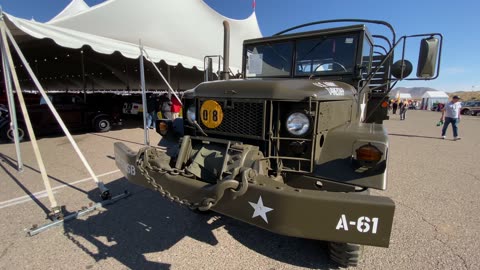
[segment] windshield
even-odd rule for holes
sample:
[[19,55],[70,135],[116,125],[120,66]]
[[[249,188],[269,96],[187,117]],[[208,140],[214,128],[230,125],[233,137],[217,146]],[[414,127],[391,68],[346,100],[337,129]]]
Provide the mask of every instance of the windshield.
[[293,68],[294,76],[326,75],[342,73],[352,73],[354,70],[358,38],[356,34],[330,37],[326,36],[282,42],[256,44],[246,46],[246,77],[292,77],[292,66]]
[[247,77],[273,77],[290,76],[292,64],[293,42],[282,42],[280,43],[271,43],[249,46],[247,48],[247,52],[246,73]]
[[357,44],[356,36],[352,35],[347,36],[333,37],[322,37],[311,39],[298,41],[296,49],[296,66],[295,75],[299,76],[312,75],[319,75],[335,73],[349,73],[353,72],[355,62],[356,42]]

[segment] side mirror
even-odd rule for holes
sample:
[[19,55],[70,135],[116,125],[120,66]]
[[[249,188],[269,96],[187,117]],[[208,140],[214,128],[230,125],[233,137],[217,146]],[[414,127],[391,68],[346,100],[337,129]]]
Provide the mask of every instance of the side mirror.
[[439,44],[439,38],[430,37],[429,38],[425,38],[421,40],[419,56],[417,70],[417,78],[431,78],[435,76],[438,58]]
[[396,78],[401,80],[409,76],[413,70],[413,66],[411,62],[407,60],[398,60],[392,65],[391,74]]

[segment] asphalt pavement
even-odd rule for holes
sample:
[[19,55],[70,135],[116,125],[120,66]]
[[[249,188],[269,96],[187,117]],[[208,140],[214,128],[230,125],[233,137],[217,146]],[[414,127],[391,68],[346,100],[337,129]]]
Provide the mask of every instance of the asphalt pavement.
[[[332,269],[336,266],[329,262],[325,243],[316,241],[280,236],[214,213],[198,214],[164,199],[154,192],[128,183],[114,165],[113,143],[120,140],[134,149],[142,148],[143,130],[135,126],[103,133],[78,134],[74,137],[93,169],[114,195],[128,190],[132,195],[91,214],[50,229],[32,237],[26,235],[33,224],[41,225],[48,223],[46,216],[50,206],[30,143],[21,143],[25,169],[23,173],[16,172],[16,158],[14,144],[0,144],[0,269],[266,269]],[[460,126],[461,141],[453,141],[450,127],[446,141],[440,138],[440,128],[436,126],[441,113],[409,110],[405,121],[400,121],[397,114],[384,123],[390,135],[388,191],[374,191],[375,195],[391,197],[397,203],[390,248],[367,247],[358,269],[480,269],[480,171],[480,117],[463,117]],[[39,139],[39,143],[57,202],[68,212],[74,212],[101,200],[99,191],[65,137],[54,136]],[[149,136],[155,145],[160,137],[153,132]]]

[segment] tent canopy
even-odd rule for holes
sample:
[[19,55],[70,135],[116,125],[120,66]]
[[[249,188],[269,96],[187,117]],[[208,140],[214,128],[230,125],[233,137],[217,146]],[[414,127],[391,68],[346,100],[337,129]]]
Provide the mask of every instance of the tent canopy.
[[412,99],[412,98],[411,94],[407,93],[399,93],[398,97],[401,99]]
[[111,0],[89,8],[82,0],[73,0],[67,7],[48,23],[40,23],[22,19],[6,14],[16,38],[25,39],[31,37],[39,39],[48,38],[63,47],[77,49],[87,45],[97,52],[104,54],[111,54],[116,51],[128,58],[136,58],[140,57],[139,43],[141,42],[152,59],[156,62],[163,60],[170,65],[176,65],[180,63],[187,68],[196,67],[203,71],[203,58],[207,55],[223,55],[223,28],[222,21],[227,20],[230,24],[231,31],[230,40],[231,47],[230,54],[230,62],[233,72],[241,68],[243,40],[262,37],[255,13],[243,20],[236,20],[227,18],[219,14],[202,1],[196,0],[173,1],[169,0]]
[[70,17],[87,10],[90,8],[83,0],[72,0],[72,2],[63,10],[48,22],[48,23],[52,23],[60,19]]
[[448,99],[449,97],[445,92],[441,91],[428,91],[421,97],[424,98],[446,98]]

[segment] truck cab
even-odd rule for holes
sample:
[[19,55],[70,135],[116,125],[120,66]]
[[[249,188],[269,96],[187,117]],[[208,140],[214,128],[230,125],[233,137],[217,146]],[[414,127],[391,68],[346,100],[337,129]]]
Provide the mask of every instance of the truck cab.
[[[274,36],[244,41],[242,79],[207,81],[183,94],[183,118],[173,123],[158,120],[157,131],[172,144],[166,151],[147,146],[136,154],[120,143],[115,144],[116,163],[130,181],[158,191],[167,198],[200,211],[212,210],[270,231],[284,235],[328,241],[331,258],[342,266],[357,265],[363,245],[388,247],[392,228],[395,205],[390,198],[370,195],[370,189],[386,190],[387,184],[388,150],[388,134],[382,124],[387,119],[388,93],[396,81],[406,78],[412,72],[412,64],[403,58],[393,64],[394,48],[411,37],[422,37],[417,78],[430,79],[438,75],[437,55],[441,49],[441,34],[405,36],[397,40],[392,27],[387,22],[352,20],[356,22],[379,23],[393,31],[392,41],[383,36],[371,35],[364,24],[288,34],[280,33]],[[376,45],[374,39],[386,40],[386,45]]]

